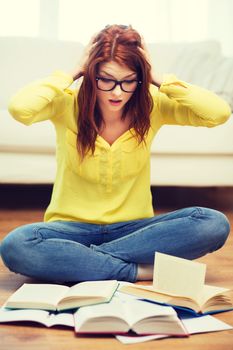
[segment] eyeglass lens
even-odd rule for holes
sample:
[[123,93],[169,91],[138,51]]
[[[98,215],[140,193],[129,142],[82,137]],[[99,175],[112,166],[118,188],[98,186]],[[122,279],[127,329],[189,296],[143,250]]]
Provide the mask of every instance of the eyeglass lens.
[[113,90],[116,86],[116,85],[120,85],[121,89],[126,92],[134,92],[137,87],[138,83],[138,81],[134,80],[129,80],[118,82],[114,80],[101,78],[97,78],[97,87],[102,90],[105,91],[109,91]]

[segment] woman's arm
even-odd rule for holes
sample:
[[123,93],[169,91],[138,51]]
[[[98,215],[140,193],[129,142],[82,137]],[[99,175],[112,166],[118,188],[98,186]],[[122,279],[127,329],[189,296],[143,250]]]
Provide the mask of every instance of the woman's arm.
[[29,125],[33,123],[53,118],[62,114],[67,106],[71,103],[74,96],[66,90],[72,83],[73,79],[71,75],[60,71],[56,71],[45,79],[39,80],[26,86],[20,90],[10,99],[8,107],[9,111],[14,118],[25,125]]
[[76,95],[74,91],[68,89],[75,79],[76,80],[85,74],[86,65],[91,49],[97,44],[93,44],[93,37],[87,46],[86,46],[80,59],[76,66],[71,72],[67,73],[60,71],[55,71],[53,74],[46,78],[35,82],[24,87],[14,96],[10,99],[8,107],[9,111],[15,119],[26,125],[41,121],[58,117],[68,108],[73,108]]
[[152,113],[152,123],[158,123],[158,113],[159,111],[160,123],[161,124],[188,125],[213,127],[223,123],[228,119],[231,114],[230,106],[222,99],[212,92],[205,89],[185,82],[180,80],[174,75],[165,75],[163,79],[159,78],[155,72],[150,55],[144,40],[142,42],[142,48],[139,48],[150,65],[151,69],[152,84],[158,88],[151,86],[151,91],[155,107]]
[[157,110],[160,116],[161,124],[187,125],[196,126],[202,126],[213,127],[226,122],[231,114],[230,106],[221,98],[212,92],[205,89],[185,82],[178,79],[173,75],[166,75],[160,87],[159,91],[157,91],[154,101],[157,106]]

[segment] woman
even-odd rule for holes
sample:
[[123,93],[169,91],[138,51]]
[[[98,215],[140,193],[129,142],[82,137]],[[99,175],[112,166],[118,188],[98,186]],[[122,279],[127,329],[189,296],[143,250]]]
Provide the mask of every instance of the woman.
[[[171,75],[166,76],[163,82],[159,83],[153,73],[145,47],[139,34],[130,26],[113,25],[106,27],[94,37],[87,49],[83,59],[71,73],[56,71],[51,76],[27,86],[18,92],[10,101],[9,110],[15,119],[27,125],[50,118],[55,127],[57,135],[57,172],[51,201],[45,213],[44,222],[30,224],[14,229],[3,241],[1,247],[1,256],[6,266],[14,272],[40,279],[59,282],[110,279],[133,281],[152,279],[154,256],[157,251],[189,259],[194,259],[216,250],[224,245],[230,230],[229,223],[224,214],[212,209],[197,207],[191,207],[160,215],[154,215],[150,187],[150,149],[152,141],[162,125],[167,124],[203,126],[212,127],[225,122],[230,114],[229,106],[221,99],[211,92],[184,82]],[[70,90],[71,82],[83,76],[80,89]]]

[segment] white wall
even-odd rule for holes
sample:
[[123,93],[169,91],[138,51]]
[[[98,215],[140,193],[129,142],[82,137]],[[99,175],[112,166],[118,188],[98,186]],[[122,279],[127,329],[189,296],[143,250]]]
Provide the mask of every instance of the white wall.
[[208,20],[209,24],[209,28],[210,38],[218,39],[221,43],[223,52],[227,56],[233,56],[233,0],[209,0],[209,18]]
[[101,29],[107,24],[118,23],[127,24],[131,24],[145,37],[146,41],[150,42],[173,41],[171,42],[184,41],[196,41],[210,39],[216,39],[220,41],[225,55],[233,55],[233,42],[232,38],[233,28],[232,13],[233,15],[233,0],[120,0],[114,1],[102,0],[0,0],[0,36],[14,35],[37,36],[79,41],[85,44],[95,32]]

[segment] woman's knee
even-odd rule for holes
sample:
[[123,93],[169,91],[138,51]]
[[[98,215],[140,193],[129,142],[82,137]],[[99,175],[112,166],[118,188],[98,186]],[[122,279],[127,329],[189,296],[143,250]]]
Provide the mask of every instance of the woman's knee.
[[32,239],[34,224],[28,224],[30,225],[25,225],[17,228],[12,231],[5,237],[1,243],[0,248],[0,252],[2,259],[4,263],[11,271],[18,272],[20,269],[20,265],[27,256],[27,248],[29,248],[29,245],[24,243],[31,241]]
[[230,223],[226,215],[221,212],[217,211],[215,211],[215,219],[214,219],[216,227],[216,234],[218,235],[219,243],[219,248],[224,245],[230,233]]
[[197,211],[198,210],[200,215],[206,220],[206,226],[209,239],[214,243],[212,244],[216,244],[214,250],[216,250],[222,247],[226,241],[229,235],[230,231],[230,224],[228,219],[226,215],[221,212],[214,209],[207,208],[197,207]]

